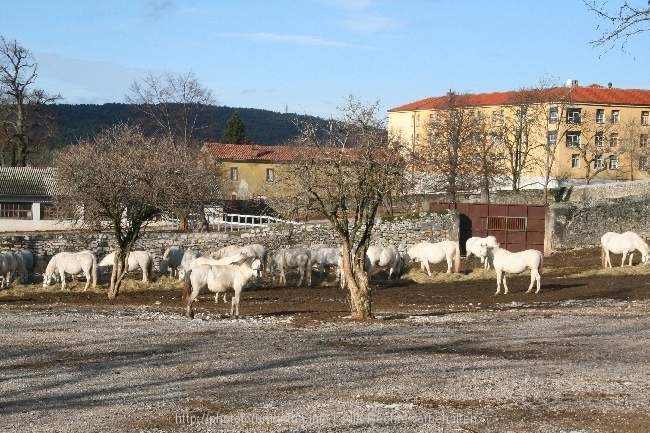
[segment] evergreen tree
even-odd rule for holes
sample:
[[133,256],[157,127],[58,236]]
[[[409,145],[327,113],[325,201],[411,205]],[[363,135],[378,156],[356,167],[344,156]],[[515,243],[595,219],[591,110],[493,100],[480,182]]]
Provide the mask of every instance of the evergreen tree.
[[250,141],[246,134],[244,125],[242,121],[238,111],[235,112],[229,120],[225,131],[222,137],[221,142],[231,144],[246,144],[250,142]]

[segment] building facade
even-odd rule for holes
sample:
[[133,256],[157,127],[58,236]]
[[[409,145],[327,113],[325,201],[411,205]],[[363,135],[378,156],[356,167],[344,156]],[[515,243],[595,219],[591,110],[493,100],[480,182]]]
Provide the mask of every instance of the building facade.
[[225,189],[224,197],[234,200],[248,200],[282,195],[286,190],[286,184],[282,182],[283,175],[287,172],[290,165],[297,157],[297,152],[291,146],[264,146],[253,144],[237,144],[205,143],[203,149],[217,164],[217,168],[223,177]]
[[[489,130],[493,140],[503,140],[503,131],[525,118],[534,130],[531,136],[531,162],[525,169],[525,175],[530,185],[539,184],[544,175],[545,148],[553,149],[554,158],[551,167],[551,176],[555,182],[577,180],[601,181],[649,179],[650,90],[624,89],[595,85],[581,86],[574,80],[569,80],[566,87],[491,93],[459,95],[454,106],[475,110],[480,113]],[[389,110],[389,130],[398,135],[416,151],[426,148],[430,122],[436,118],[438,112],[449,108],[449,96],[440,96],[412,102]]]
[[16,167],[0,167],[0,232],[51,231],[74,229],[74,222],[58,220],[56,214],[56,210],[52,202],[55,189],[54,168]]

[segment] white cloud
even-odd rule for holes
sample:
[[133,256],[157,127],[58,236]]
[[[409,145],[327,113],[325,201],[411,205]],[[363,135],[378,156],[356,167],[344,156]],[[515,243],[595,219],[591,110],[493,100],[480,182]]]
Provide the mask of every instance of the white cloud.
[[289,43],[301,45],[327,46],[334,47],[365,49],[374,49],[374,47],[366,45],[355,44],[328,39],[310,35],[296,35],[282,34],[267,32],[253,32],[251,33],[223,33],[220,35],[227,37],[245,38],[246,39],[268,41]]

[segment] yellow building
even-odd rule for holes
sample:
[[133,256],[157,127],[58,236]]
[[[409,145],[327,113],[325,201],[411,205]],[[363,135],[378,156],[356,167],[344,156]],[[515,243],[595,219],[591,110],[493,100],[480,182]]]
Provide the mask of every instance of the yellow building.
[[[557,180],[586,178],[588,164],[593,179],[604,180],[649,179],[650,90],[621,89],[596,85],[581,86],[574,80],[568,80],[567,86],[538,90],[516,91],[460,95],[458,107],[478,110],[491,128],[497,131],[520,113],[522,106],[535,107],[527,113],[537,113],[536,141],[543,144],[555,143],[555,161],[552,167],[552,178]],[[389,109],[389,130],[399,135],[416,150],[424,146],[427,135],[427,126],[439,110],[447,109],[449,100],[448,95],[424,99]],[[543,179],[543,164],[536,163],[527,168],[525,174],[533,185]],[[532,150],[533,157],[541,162],[544,149],[541,145]]]
[[279,195],[283,192],[281,179],[289,164],[297,158],[297,154],[293,148],[288,146],[264,146],[253,144],[236,144],[206,143],[203,148],[218,164],[224,178],[225,194],[227,198],[245,200]]

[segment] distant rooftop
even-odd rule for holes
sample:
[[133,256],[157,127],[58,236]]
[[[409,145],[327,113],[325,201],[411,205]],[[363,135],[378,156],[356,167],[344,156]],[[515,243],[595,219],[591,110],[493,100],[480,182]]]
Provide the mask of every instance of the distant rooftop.
[[[553,102],[551,101],[611,105],[650,106],[650,90],[634,89],[625,89],[604,87],[596,84],[588,86],[557,87],[540,90],[525,90],[472,94],[459,94],[454,105],[464,107],[492,106],[505,105],[514,105],[528,98],[536,98],[540,102]],[[409,111],[443,108],[448,106],[448,96],[440,96],[427,98],[389,109],[390,112]]]
[[203,149],[216,159],[224,161],[262,161],[283,162],[294,161],[300,156],[295,148],[290,146],[265,146],[254,144],[235,144],[213,143],[205,143]]
[[11,196],[53,196],[55,192],[55,172],[53,168],[17,167],[0,167],[0,196],[4,195]]

